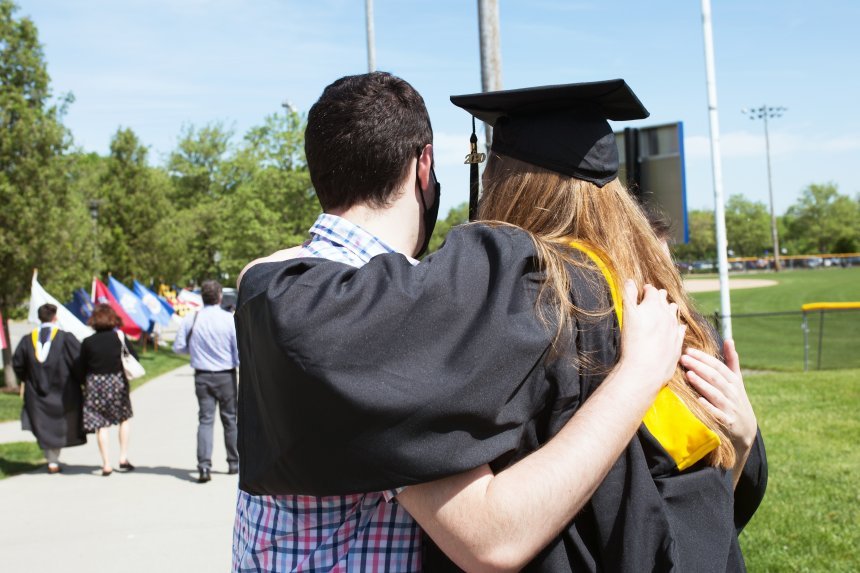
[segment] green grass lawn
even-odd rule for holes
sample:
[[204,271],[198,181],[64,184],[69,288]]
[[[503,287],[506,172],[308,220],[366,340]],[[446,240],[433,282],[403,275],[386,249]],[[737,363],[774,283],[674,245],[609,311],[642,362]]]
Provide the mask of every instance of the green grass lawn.
[[[779,281],[777,286],[761,288],[731,290],[734,336],[744,367],[767,370],[794,371],[803,370],[804,350],[801,304],[813,302],[860,302],[860,267],[786,271],[779,273],[768,273],[733,275],[732,278],[759,278]],[[825,313],[821,363],[822,369],[846,368],[860,368],[860,311],[843,311]],[[818,335],[821,324],[819,313],[809,314],[810,367],[814,370],[817,366]],[[712,315],[719,307],[719,292],[693,293],[699,309],[704,315]],[[745,317],[740,315],[769,312],[791,312],[795,314],[783,316]]]
[[769,482],[766,496],[758,512],[740,537],[749,571],[846,572],[860,570],[860,493],[858,489],[860,426],[860,369],[801,373],[778,373],[747,376],[746,384],[764,436],[769,460]]
[[0,392],[0,422],[5,421],[15,420],[19,418],[22,405],[22,401],[17,393],[13,394],[12,393]]
[[15,443],[0,444],[0,479],[37,469],[46,464],[43,454],[41,450],[35,442],[17,442]]

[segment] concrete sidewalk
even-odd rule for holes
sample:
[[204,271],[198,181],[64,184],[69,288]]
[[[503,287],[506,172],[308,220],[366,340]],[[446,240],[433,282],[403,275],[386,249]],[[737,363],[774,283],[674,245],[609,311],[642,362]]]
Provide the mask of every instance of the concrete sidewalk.
[[[100,476],[100,459],[94,435],[86,445],[62,450],[63,474],[48,475],[44,470],[0,480],[0,505],[4,519],[0,528],[0,550],[3,571],[120,572],[226,571],[230,569],[232,528],[238,478],[228,474],[220,422],[216,416],[213,480],[206,484],[196,484],[196,442],[197,408],[191,367],[186,366],[152,380],[131,394],[133,409],[129,459],[138,469],[105,477]],[[111,442],[113,467],[118,467],[118,439],[116,428],[112,428]]]

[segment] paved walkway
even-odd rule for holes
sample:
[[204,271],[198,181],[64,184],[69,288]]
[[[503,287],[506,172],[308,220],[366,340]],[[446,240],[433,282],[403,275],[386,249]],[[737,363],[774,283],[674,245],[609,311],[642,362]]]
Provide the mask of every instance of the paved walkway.
[[[183,571],[219,572],[229,570],[232,526],[237,487],[237,478],[228,474],[220,423],[216,417],[213,481],[206,484],[196,484],[196,442],[197,408],[191,368],[186,366],[150,381],[132,394],[133,413],[129,459],[136,465],[137,471],[101,477],[98,449],[93,436],[86,445],[62,450],[63,474],[49,476],[44,470],[0,480],[0,503],[3,518],[0,522],[0,552],[3,571],[63,572],[68,573]],[[111,441],[113,465],[118,465],[118,436],[113,427]],[[0,438],[12,434],[17,422],[0,424]]]

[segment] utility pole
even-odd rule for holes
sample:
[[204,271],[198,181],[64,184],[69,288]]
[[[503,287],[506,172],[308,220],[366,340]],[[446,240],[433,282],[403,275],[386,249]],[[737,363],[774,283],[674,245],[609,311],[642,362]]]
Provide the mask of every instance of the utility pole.
[[[502,90],[502,85],[499,22],[498,0],[478,0],[479,31],[480,41],[481,74],[482,92]],[[485,123],[486,148],[490,148],[492,140],[492,127]]]
[[779,245],[773,195],[769,141],[768,119],[781,117],[788,108],[780,107],[770,107],[764,105],[758,108],[742,109],[742,113],[748,115],[751,120],[759,119],[763,119],[766,147],[766,151],[768,182],[773,250],[774,268],[775,272],[779,272],[781,269]]
[[722,178],[721,155],[719,136],[719,123],[717,105],[717,94],[716,87],[710,0],[702,0],[702,15],[708,101],[711,146],[712,173],[713,177],[715,209],[716,245],[720,284],[721,316],[721,323],[724,339],[732,339],[731,307],[729,291],[726,230]]
[[101,264],[100,260],[99,241],[98,224],[99,210],[102,200],[96,199],[92,199],[88,201],[88,206],[92,222],[93,222],[93,259],[95,267],[95,272],[99,273]]
[[376,69],[375,42],[373,7],[373,0],[365,0],[366,24],[367,46],[368,72],[374,72]]

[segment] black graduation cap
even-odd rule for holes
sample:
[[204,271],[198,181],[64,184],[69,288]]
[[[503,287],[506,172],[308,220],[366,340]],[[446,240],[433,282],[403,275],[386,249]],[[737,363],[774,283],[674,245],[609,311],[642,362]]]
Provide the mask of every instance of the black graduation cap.
[[547,86],[454,96],[450,98],[453,103],[494,127],[492,146],[493,151],[567,175],[595,183],[601,187],[616,177],[619,165],[618,152],[614,135],[607,120],[630,120],[647,118],[649,113],[623,79]]

